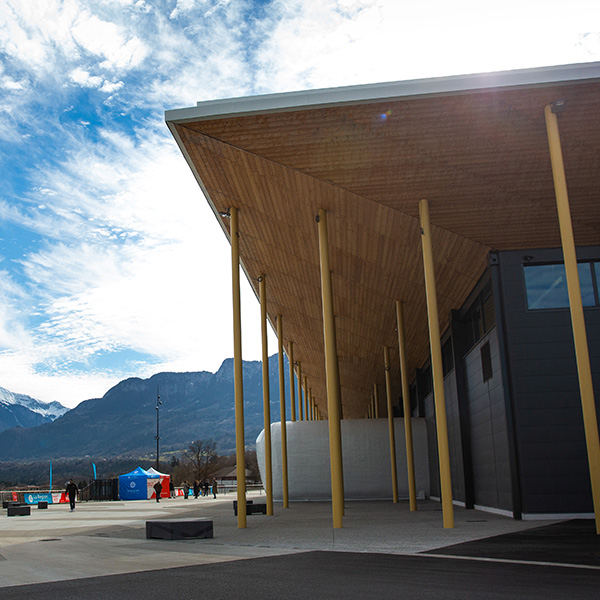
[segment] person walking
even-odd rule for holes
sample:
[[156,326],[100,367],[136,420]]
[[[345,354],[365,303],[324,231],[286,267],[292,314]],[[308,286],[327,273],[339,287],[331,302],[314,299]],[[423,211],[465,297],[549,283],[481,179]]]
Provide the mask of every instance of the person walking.
[[199,481],[196,479],[194,482],[193,486],[193,490],[194,498],[197,499],[200,492],[200,488]]
[[172,499],[176,497],[175,494],[175,487],[173,481],[173,480],[171,477],[169,486],[170,490],[170,496]]
[[162,484],[159,477],[157,482],[153,487],[156,493],[156,500],[157,504],[160,500],[160,498],[162,491]]
[[207,495],[208,497],[208,492],[209,484],[207,480],[206,479],[203,481],[202,488],[202,495],[206,497]]
[[212,491],[214,499],[218,498],[217,497],[218,486],[216,478],[213,478],[212,483]]
[[188,484],[187,480],[184,480],[183,484],[184,499],[188,499],[190,487],[189,482]]
[[68,496],[70,505],[70,512],[74,512],[76,503],[76,498],[78,494],[78,487],[73,480],[68,480],[66,485],[65,494]]

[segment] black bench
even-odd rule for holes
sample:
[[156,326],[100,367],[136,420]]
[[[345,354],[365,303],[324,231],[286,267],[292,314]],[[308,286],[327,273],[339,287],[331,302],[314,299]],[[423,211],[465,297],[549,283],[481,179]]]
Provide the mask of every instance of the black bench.
[[212,519],[200,518],[189,518],[187,519],[146,521],[146,539],[155,539],[178,540],[196,538],[213,539],[213,523]]
[[25,504],[13,504],[7,508],[7,516],[23,516],[30,515],[30,506]]
[[[263,504],[254,504],[252,500],[246,500],[246,515],[257,514],[267,514],[266,509],[266,504],[262,503]],[[234,515],[237,516],[237,501],[233,501]]]
[[37,504],[37,508],[40,509],[48,509],[48,501],[39,501]]
[[10,506],[23,504],[17,501],[9,501],[3,500],[2,503],[2,507],[3,509],[7,509]]

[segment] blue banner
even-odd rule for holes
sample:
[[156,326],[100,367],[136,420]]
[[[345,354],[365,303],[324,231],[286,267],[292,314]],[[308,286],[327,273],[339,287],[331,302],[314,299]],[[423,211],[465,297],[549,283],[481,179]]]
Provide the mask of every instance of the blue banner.
[[94,480],[98,479],[97,478],[97,474],[96,467],[95,463],[92,463],[94,476]]
[[24,499],[26,504],[36,504],[43,501],[52,504],[52,493],[24,493]]

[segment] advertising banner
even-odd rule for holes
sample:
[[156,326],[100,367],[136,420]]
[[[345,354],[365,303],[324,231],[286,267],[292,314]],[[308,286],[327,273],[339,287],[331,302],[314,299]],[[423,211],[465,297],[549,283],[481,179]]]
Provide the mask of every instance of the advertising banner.
[[43,501],[49,503],[53,503],[53,495],[49,493],[25,493],[24,496],[25,503],[30,504],[36,504]]

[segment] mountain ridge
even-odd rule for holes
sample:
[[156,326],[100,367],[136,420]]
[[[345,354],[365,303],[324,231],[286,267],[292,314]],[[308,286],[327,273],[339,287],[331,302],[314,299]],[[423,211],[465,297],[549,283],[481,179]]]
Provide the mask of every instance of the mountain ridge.
[[0,432],[15,427],[22,427],[26,428],[33,427],[49,422],[53,421],[66,413],[69,409],[58,402],[54,401],[46,404],[27,395],[13,392],[0,386]]
[[[227,454],[235,451],[235,422],[233,376],[233,359],[227,358],[216,373],[204,371],[180,373],[165,372],[156,374],[146,379],[131,377],[120,382],[111,388],[100,398],[86,400],[51,422],[28,428],[17,427],[0,432],[0,455],[5,460],[18,460],[72,458],[91,456],[154,456],[156,449],[156,400],[159,393],[161,402],[159,414],[161,451],[168,453],[186,448],[194,439],[213,439],[217,441],[219,454]],[[252,447],[258,434],[263,429],[262,363],[258,361],[243,361],[245,429],[246,446]],[[279,419],[277,354],[269,358],[272,421]],[[289,391],[289,380],[286,376],[286,386]]]

